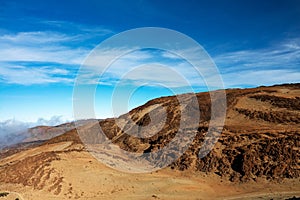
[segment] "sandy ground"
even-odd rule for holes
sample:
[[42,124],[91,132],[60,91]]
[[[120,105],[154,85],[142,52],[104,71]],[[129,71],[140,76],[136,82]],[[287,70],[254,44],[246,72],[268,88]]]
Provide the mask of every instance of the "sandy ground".
[[[58,154],[61,160],[54,160],[49,167],[53,170],[50,177],[46,181],[42,189],[38,189],[20,184],[0,184],[0,191],[7,191],[11,193],[6,197],[1,197],[0,199],[13,199],[17,198],[16,194],[10,192],[16,192],[20,194],[19,199],[33,200],[72,199],[173,199],[271,199],[282,199],[295,196],[300,196],[300,180],[286,180],[280,183],[271,183],[261,179],[256,182],[250,182],[241,184],[237,183],[232,183],[213,174],[198,173],[187,171],[183,172],[166,169],[155,172],[144,174],[134,174],[121,172],[110,168],[104,165],[92,157],[89,153],[82,151],[60,151]],[[61,143],[59,144],[51,145],[47,148],[37,148],[10,157],[5,160],[7,162],[17,159],[21,159],[21,155],[26,155],[28,153],[34,155],[43,151],[53,151],[65,149],[75,149],[67,146],[71,143]],[[56,176],[61,178],[61,182],[53,181],[56,178],[51,176]],[[45,177],[39,177],[42,181]]]

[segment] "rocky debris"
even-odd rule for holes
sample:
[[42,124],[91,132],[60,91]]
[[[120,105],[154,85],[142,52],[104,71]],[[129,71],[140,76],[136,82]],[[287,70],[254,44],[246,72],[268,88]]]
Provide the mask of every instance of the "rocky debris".
[[300,97],[290,98],[286,98],[272,95],[252,95],[254,96],[250,96],[250,98],[253,98],[261,101],[270,103],[271,105],[276,106],[282,108],[286,108],[290,110],[300,110]]
[[201,159],[197,158],[197,154],[200,144],[199,140],[195,141],[191,147],[176,162],[171,165],[172,169],[186,170],[190,169],[198,171],[208,172],[212,172],[229,179],[232,181],[245,181],[254,180],[258,177],[263,177],[274,180],[275,179],[279,180],[283,178],[296,178],[300,177],[299,159],[300,155],[299,149],[300,143],[300,132],[285,132],[283,137],[274,136],[270,138],[265,138],[264,136],[270,133],[257,133],[243,134],[239,136],[234,136],[225,133],[215,146],[215,148],[205,157]]
[[47,188],[49,192],[53,192],[55,194],[59,194],[61,191],[63,177],[52,168],[51,167],[51,162],[60,159],[55,152],[46,152],[33,156],[29,156],[22,160],[13,162],[14,163],[9,163],[0,167],[1,174],[0,178],[0,182],[5,183],[14,183],[21,184],[25,186],[31,186],[35,189],[40,189]]
[[292,123],[299,124],[300,122],[300,117],[299,113],[296,113],[287,111],[283,112],[284,111],[271,111],[265,112],[253,110],[239,108],[235,108],[235,111],[240,112],[238,113],[242,114],[251,119],[263,120],[267,122],[278,123]]

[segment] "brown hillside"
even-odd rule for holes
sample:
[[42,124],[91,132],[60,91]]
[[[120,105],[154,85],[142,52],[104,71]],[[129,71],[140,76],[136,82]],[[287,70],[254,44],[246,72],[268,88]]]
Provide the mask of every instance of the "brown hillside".
[[[28,199],[141,199],[195,199],[199,198],[212,199],[228,197],[253,199],[264,196],[268,199],[275,197],[281,199],[291,194],[300,195],[299,187],[300,167],[300,110],[299,106],[300,92],[300,84],[288,84],[269,87],[262,87],[251,89],[232,89],[226,90],[227,102],[227,111],[225,123],[221,135],[211,152],[205,158],[199,158],[198,153],[203,144],[211,117],[210,112],[210,94],[206,92],[196,94],[197,100],[193,99],[191,94],[182,95],[181,105],[175,96],[165,97],[152,100],[143,105],[116,119],[97,120],[91,120],[80,127],[79,136],[76,129],[69,130],[65,133],[45,141],[19,144],[0,152],[0,190],[7,191],[16,191],[24,195]],[[159,161],[170,161],[181,146],[171,149],[164,154],[154,154],[169,143],[176,135],[178,130],[183,133],[183,140],[190,134],[196,135],[190,146],[175,162],[171,162],[168,168],[155,173],[141,174],[128,174],[108,168],[99,162],[88,153],[82,141],[90,144],[105,143],[109,140],[122,149],[131,152],[146,153],[155,152],[146,156],[141,156],[140,159],[160,166]],[[188,123],[183,129],[179,129],[179,125],[182,112],[189,111],[185,121],[192,122],[193,117],[197,115],[198,105],[200,109],[200,120],[195,123]],[[115,147],[110,146],[106,152],[101,152],[104,157],[108,151],[116,151],[114,159],[118,159],[127,164],[125,160]],[[99,124],[107,137],[107,139],[97,133]],[[43,128],[43,135],[50,127]],[[147,136],[145,138],[135,137],[141,135]],[[179,109],[182,104],[185,110]],[[274,189],[279,193],[271,193]],[[153,124],[149,129],[148,124]],[[271,192],[266,193],[266,188]]]

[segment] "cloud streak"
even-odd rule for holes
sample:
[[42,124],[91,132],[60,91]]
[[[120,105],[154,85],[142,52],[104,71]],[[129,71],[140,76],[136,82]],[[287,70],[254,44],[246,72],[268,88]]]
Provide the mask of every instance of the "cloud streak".
[[32,67],[24,66],[17,64],[10,64],[2,63],[0,70],[0,81],[4,82],[7,84],[11,84],[30,85],[34,84],[57,83],[72,83],[73,81],[71,70],[64,69],[55,67],[56,66],[44,66]]
[[64,64],[80,64],[86,55],[90,50],[79,47],[68,46],[68,43],[72,43],[74,37],[69,37],[59,33],[45,32],[28,32],[26,33],[21,33],[9,35],[5,35],[0,37],[0,61],[3,62],[21,61],[42,62],[50,62]]
[[[44,23],[55,27],[56,31],[19,32],[17,33],[0,33],[0,81],[7,84],[18,84],[25,85],[38,84],[61,83],[67,84],[74,81],[74,70],[78,69],[82,62],[89,53],[91,49],[91,44],[93,40],[98,40],[111,33],[108,29],[92,28],[81,25],[76,25],[71,23],[55,21],[44,21],[38,23]],[[60,32],[57,30],[72,30],[72,33]],[[34,68],[34,67],[38,62],[41,68],[42,69]],[[62,77],[62,74],[71,76]]]
[[298,69],[300,62],[300,38],[293,39],[287,40],[279,44],[275,44],[272,46],[267,48],[250,50],[244,50],[232,52],[225,53],[215,56],[214,60],[218,66],[222,69],[223,72],[228,72],[248,70],[262,70],[264,71],[270,69],[270,70],[279,69]]
[[214,57],[214,60],[220,69],[225,85],[225,87],[239,87],[248,86],[269,85],[283,83],[290,83],[299,82],[300,72],[300,38],[295,38],[293,39],[286,40],[280,43],[267,48],[251,50],[245,50],[226,53],[221,54]]

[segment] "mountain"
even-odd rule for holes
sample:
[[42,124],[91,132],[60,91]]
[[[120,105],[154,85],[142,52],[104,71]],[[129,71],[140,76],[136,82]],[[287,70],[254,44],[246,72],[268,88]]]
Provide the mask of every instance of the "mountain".
[[[296,196],[300,196],[300,153],[299,149],[300,143],[300,84],[286,84],[274,86],[245,89],[226,89],[226,102],[218,100],[218,91],[165,97],[154,99],[117,118],[113,118],[102,120],[90,120],[76,129],[73,128],[60,135],[46,135],[48,127],[39,127],[32,130],[42,130],[43,141],[37,140],[39,133],[33,133],[33,139],[6,149],[0,153],[0,191],[12,191],[20,193],[26,199],[184,199],[257,199],[286,199]],[[212,135],[208,135],[212,117],[219,118],[218,113],[211,114],[211,106],[213,101],[216,110],[220,110],[226,105],[226,113],[224,126],[212,128]],[[216,139],[217,130],[221,131],[220,137],[216,140],[212,150],[204,157],[199,157],[199,152],[206,143]],[[154,169],[161,170],[145,173],[127,173],[123,171],[138,172],[150,163]],[[176,145],[166,148],[173,141]],[[104,133],[99,133],[99,126]],[[123,154],[125,149],[130,154]],[[165,163],[167,168],[162,168]],[[183,155],[178,154],[182,150]]]
[[55,137],[60,135],[77,127],[83,126],[83,125],[88,123],[94,120],[79,120],[75,122],[77,123],[76,124],[73,122],[65,123],[60,125],[54,126],[38,126],[31,128],[30,127],[27,131],[27,137],[21,142],[28,142],[41,141],[48,140]]

